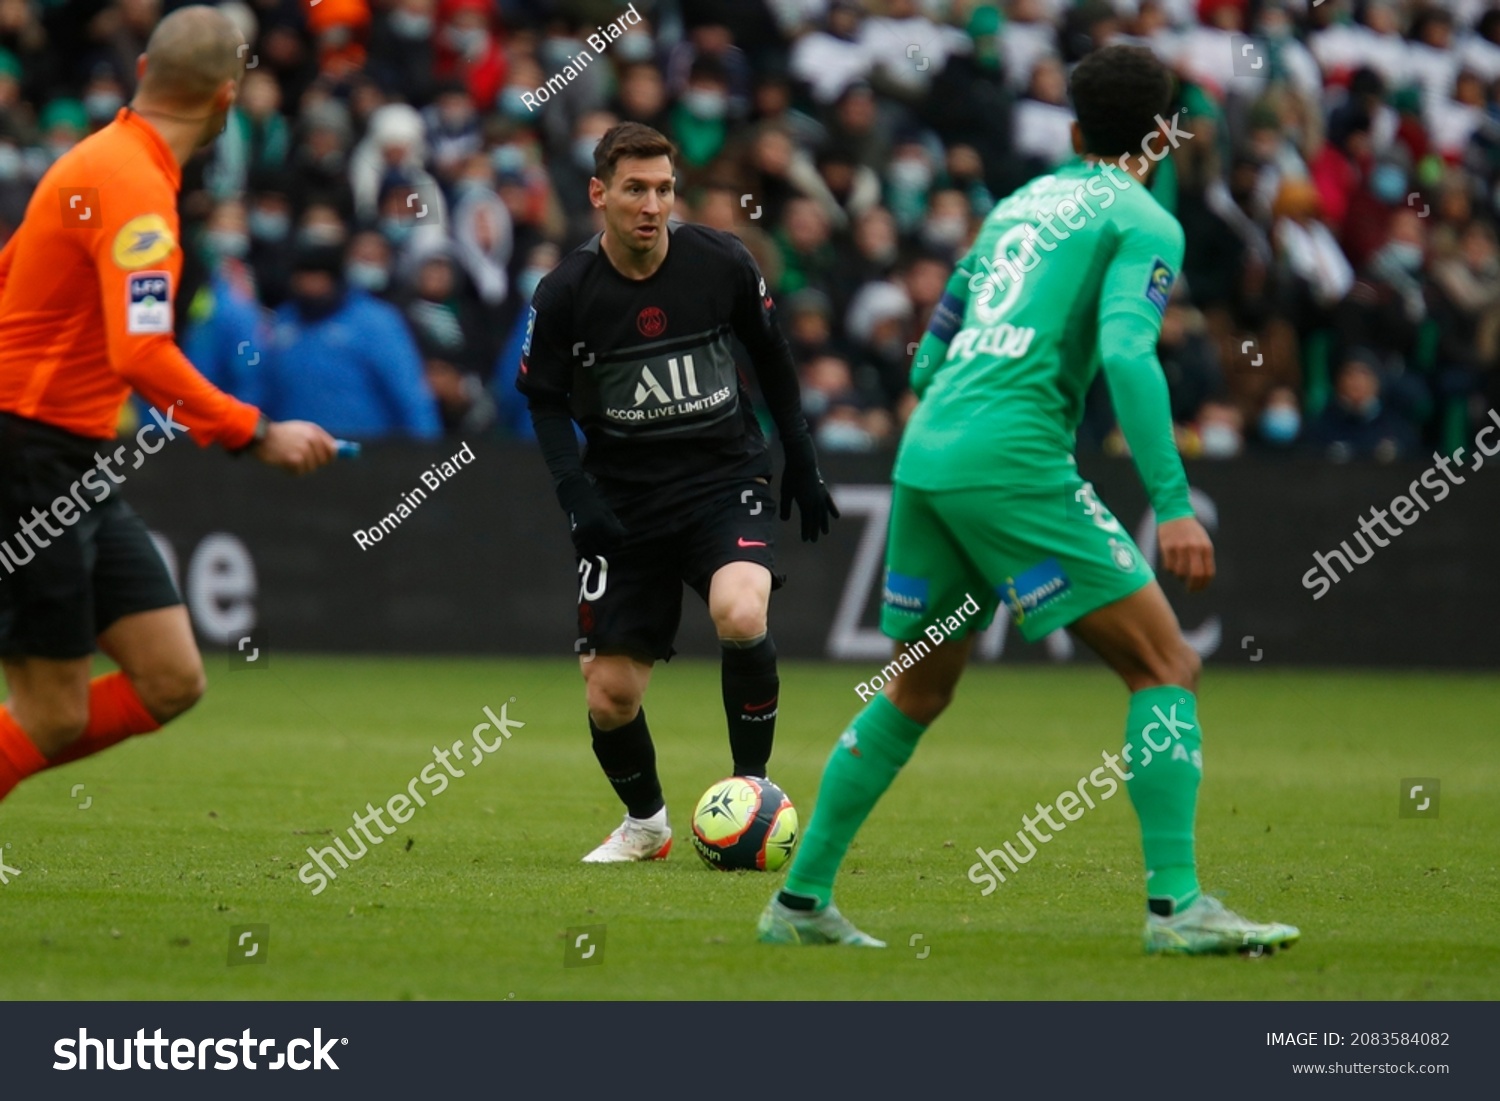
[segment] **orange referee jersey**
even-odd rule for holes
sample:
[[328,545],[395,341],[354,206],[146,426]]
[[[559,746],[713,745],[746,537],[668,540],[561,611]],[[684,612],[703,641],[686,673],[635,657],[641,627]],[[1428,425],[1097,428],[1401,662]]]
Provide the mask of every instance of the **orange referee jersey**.
[[260,411],[221,392],[202,377],[176,345],[173,335],[173,301],[182,269],[176,204],[182,171],[166,142],[146,120],[125,106],[111,123],[60,157],[37,184],[21,224],[0,254],[0,410],[43,422],[87,438],[111,438],[131,387],[190,429],[189,437],[204,447],[216,441],[233,448],[250,442]]

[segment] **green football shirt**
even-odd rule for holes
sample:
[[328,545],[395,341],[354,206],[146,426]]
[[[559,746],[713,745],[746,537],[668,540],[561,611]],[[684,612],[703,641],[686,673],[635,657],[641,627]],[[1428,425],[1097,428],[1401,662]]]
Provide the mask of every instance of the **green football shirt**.
[[1073,452],[1087,392],[1102,365],[1117,415],[1160,522],[1191,515],[1187,482],[1174,441],[1166,383],[1155,350],[1167,303],[1184,251],[1183,229],[1141,183],[1107,162],[1091,164],[1079,159],[1029,183],[995,207],[950,282],[943,308],[959,327],[938,363],[941,341],[925,340],[911,382],[921,398],[901,442],[894,480],[927,491],[994,486],[1018,490],[1057,488],[1076,476]]

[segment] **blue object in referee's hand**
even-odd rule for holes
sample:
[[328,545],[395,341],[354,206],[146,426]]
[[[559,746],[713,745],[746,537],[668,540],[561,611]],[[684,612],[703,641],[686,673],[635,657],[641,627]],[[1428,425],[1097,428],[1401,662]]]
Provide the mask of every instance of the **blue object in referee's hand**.
[[360,442],[340,439],[336,439],[336,456],[340,459],[356,459],[360,457],[361,451],[361,446]]

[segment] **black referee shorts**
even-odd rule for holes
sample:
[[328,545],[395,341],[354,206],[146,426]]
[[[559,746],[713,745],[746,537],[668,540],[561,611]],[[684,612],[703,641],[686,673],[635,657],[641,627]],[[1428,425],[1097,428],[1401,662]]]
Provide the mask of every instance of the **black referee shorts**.
[[761,564],[771,572],[773,589],[781,587],[785,579],[774,568],[776,502],[764,482],[752,479],[732,485],[725,493],[669,529],[639,534],[632,532],[619,550],[607,556],[578,557],[578,640],[574,648],[580,652],[625,654],[647,662],[671,659],[681,616],[684,583],[707,602],[713,573],[730,562],[746,561]]
[[182,603],[176,587],[143,522],[120,496],[120,486],[96,468],[95,449],[109,446],[26,418],[0,412],[0,658],[37,657],[65,660],[92,655],[97,636],[123,616]]

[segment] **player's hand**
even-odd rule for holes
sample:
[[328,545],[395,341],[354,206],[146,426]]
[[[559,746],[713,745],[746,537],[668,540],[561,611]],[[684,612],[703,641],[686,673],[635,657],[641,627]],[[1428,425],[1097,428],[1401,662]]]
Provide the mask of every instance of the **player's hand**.
[[1214,549],[1210,538],[1200,523],[1194,517],[1184,517],[1158,525],[1158,543],[1162,568],[1167,572],[1183,580],[1189,592],[1197,592],[1207,587],[1215,575]]
[[336,443],[333,437],[318,425],[305,421],[270,422],[265,436],[252,450],[252,454],[262,462],[298,475],[307,474],[332,461],[337,455]]
[[816,542],[820,534],[829,534],[832,519],[839,519],[840,513],[818,470],[815,451],[811,439],[804,439],[801,443],[787,446],[779,515],[783,521],[790,519],[793,500],[797,504],[801,521],[801,533],[803,541]]
[[565,480],[558,490],[560,500],[569,519],[571,537],[577,552],[584,557],[610,553],[617,549],[627,535],[627,530],[600,496],[593,483],[585,476],[579,475]]

